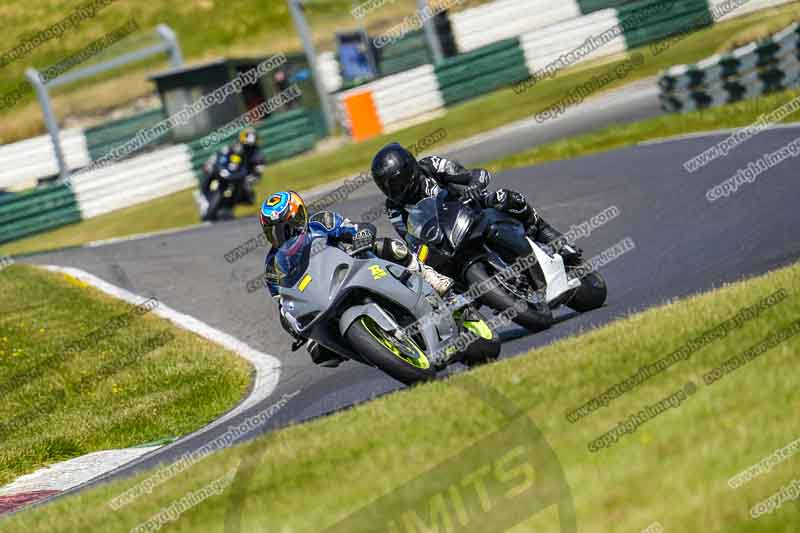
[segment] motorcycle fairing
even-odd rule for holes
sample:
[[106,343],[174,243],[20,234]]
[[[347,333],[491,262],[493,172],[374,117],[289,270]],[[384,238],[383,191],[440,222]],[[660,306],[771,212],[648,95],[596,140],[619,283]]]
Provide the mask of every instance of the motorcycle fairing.
[[[430,315],[433,309],[426,296],[435,291],[417,275],[411,276],[405,283],[396,277],[395,272],[400,266],[375,257],[366,259],[354,258],[336,247],[328,246],[319,251],[312,260],[308,262],[302,276],[294,275],[298,282],[310,275],[310,280],[301,292],[298,286],[280,287],[280,293],[286,306],[298,325],[298,332],[303,336],[316,339],[323,345],[354,359],[361,360],[360,356],[352,351],[339,339],[359,316],[366,315],[388,331],[396,331],[400,327],[377,303],[367,302],[345,313],[340,317],[332,316],[337,312],[339,304],[354,292],[359,291],[368,299],[370,294],[393,303],[409,311],[412,316],[421,317]],[[459,331],[452,317],[443,317],[439,323],[426,322],[418,329],[427,347],[438,347],[445,340]],[[392,273],[376,279],[375,266]],[[333,318],[337,324],[335,334],[330,329],[330,323]]]
[[577,288],[581,285],[580,279],[568,277],[563,259],[560,254],[548,255],[533,239],[527,238],[528,241],[543,273],[547,285],[546,292],[546,301],[549,304],[555,301],[567,292]]

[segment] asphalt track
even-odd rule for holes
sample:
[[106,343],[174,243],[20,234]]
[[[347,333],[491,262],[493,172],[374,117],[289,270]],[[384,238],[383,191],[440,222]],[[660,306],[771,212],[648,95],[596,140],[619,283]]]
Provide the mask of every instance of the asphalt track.
[[[549,331],[532,336],[517,327],[504,332],[503,357],[508,357],[606,323],[636,311],[785,265],[800,257],[800,244],[794,234],[800,223],[800,188],[792,159],[774,167],[732,196],[709,204],[705,192],[767,151],[772,151],[800,135],[800,128],[784,128],[760,134],[725,157],[690,176],[681,163],[725,137],[720,135],[639,146],[571,160],[506,172],[497,176],[495,185],[519,190],[531,198],[544,217],[564,231],[613,205],[621,210],[618,217],[579,242],[588,258],[629,237],[637,247],[602,269],[610,288],[606,307],[584,315],[568,315]],[[281,360],[281,378],[273,396],[229,422],[233,424],[266,408],[282,395],[300,392],[261,429],[265,431],[316,417],[372,398],[398,388],[398,384],[376,370],[349,362],[334,370],[314,367],[304,350],[291,354],[289,338],[278,328],[275,307],[263,291],[248,293],[244,283],[263,272],[263,249],[231,265],[223,258],[227,250],[257,234],[257,222],[251,218],[183,232],[102,246],[49,253],[29,258],[27,262],[77,267],[141,295],[153,295],[174,309],[198,318]],[[102,478],[122,476],[175,459],[204,445],[227,429],[220,427],[154,454]],[[334,207],[355,220],[382,202],[375,188],[367,185]],[[387,220],[376,220],[382,233],[390,232]]]

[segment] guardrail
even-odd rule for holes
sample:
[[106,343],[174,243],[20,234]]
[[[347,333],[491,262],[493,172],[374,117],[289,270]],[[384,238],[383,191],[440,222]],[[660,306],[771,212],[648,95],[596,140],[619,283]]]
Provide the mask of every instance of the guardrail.
[[[449,58],[437,66],[426,65],[342,92],[336,95],[340,121],[356,140],[362,140],[433,118],[446,107],[528,78],[541,79],[554,76],[558,71],[582,62],[609,56],[710,25],[717,21],[790,2],[791,0],[584,0],[555,4],[548,0],[500,0],[449,15],[460,55]],[[794,64],[782,64],[790,73]],[[430,72],[435,73],[435,84]]]
[[[273,162],[293,156],[313,148],[317,139],[317,135],[310,111],[301,108],[285,112],[277,113],[254,125],[260,137],[263,141],[263,148],[262,152],[268,163]],[[233,132],[215,144],[204,146],[204,139],[199,139],[186,144],[190,152],[191,167],[199,181],[202,176],[202,167],[209,157],[223,147],[232,143],[239,132]]]
[[415,121],[426,121],[430,114],[445,107],[435,71],[431,63],[404,72],[392,75],[356,88],[336,94],[337,113],[342,124],[356,140],[366,139],[376,135],[409,125]]
[[74,192],[66,185],[61,184],[42,187],[23,193],[0,197],[0,244],[8,242],[40,232],[80,221],[81,214]]
[[[21,141],[0,146],[0,188],[16,191],[20,191],[36,186],[38,179],[56,175],[60,172],[58,163],[53,153],[52,141],[49,136],[43,135]],[[80,129],[69,129],[61,131],[61,141],[67,164],[72,169],[80,168],[88,164],[91,160],[87,147],[84,132]]]
[[[85,134],[87,147],[92,160],[97,161],[113,149],[124,144],[136,136],[139,130],[152,127],[166,118],[163,109],[159,108],[144,111],[121,119],[108,122],[86,129]],[[169,143],[172,136],[166,135],[155,139],[150,142],[150,146],[157,146]]]
[[[71,178],[71,187],[65,184],[41,187],[20,193],[0,197],[0,244],[126,208],[196,186],[206,159],[223,146],[231,142],[235,136],[235,132],[214,145],[204,146],[202,139],[186,144],[163,147],[148,153],[136,155],[108,166],[74,174]],[[265,141],[264,154],[268,162],[278,161],[313,148],[317,135],[311,111],[299,109],[275,114],[255,126]],[[153,119],[150,113],[127,123],[123,121],[115,124],[101,136],[96,153],[101,155],[110,147],[135,134],[132,130],[133,126]],[[6,146],[7,154],[16,153],[8,149],[18,148],[29,157],[41,156],[47,147],[52,153],[52,146],[46,137]],[[81,138],[84,150],[83,167],[91,163],[83,134],[79,132],[72,135]],[[59,170],[51,152],[49,159],[42,157],[53,175]]]
[[664,109],[668,111],[688,111],[716,106],[751,98],[800,85],[800,25],[795,23],[766,39],[745,45],[727,54],[717,54],[693,65],[681,65],[673,67],[664,72],[659,79],[660,97]]
[[450,15],[451,25],[459,51],[465,53],[504,39],[513,38],[529,32],[581,16],[580,6],[573,0],[554,2],[550,0],[499,0]]

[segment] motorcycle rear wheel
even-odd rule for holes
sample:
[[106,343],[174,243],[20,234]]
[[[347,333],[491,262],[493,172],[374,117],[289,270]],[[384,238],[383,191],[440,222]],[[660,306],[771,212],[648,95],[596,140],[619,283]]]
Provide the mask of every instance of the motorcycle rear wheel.
[[348,329],[345,336],[350,344],[361,356],[391,377],[409,386],[414,384],[434,380],[438,372],[423,350],[412,339],[407,339],[402,343],[386,332],[373,320],[366,316],[360,316]]
[[[479,297],[481,303],[498,312],[502,312],[515,306],[516,301],[525,301],[519,296],[515,295],[498,283],[496,279],[490,279],[495,273],[491,266],[479,261],[470,266],[465,275],[466,280],[470,286],[475,286],[483,282],[489,283],[494,287]],[[552,311],[545,305],[536,306],[527,301],[527,308],[522,312],[517,313],[513,321],[531,331],[536,332],[548,329],[553,323]]]
[[595,271],[585,275],[581,280],[581,285],[570,300],[566,305],[577,312],[586,312],[603,306],[607,296],[607,288],[606,283],[602,275]]

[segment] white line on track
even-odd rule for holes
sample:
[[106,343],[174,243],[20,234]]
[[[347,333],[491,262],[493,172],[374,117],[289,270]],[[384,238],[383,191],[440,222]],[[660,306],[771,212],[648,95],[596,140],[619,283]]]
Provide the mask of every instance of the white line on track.
[[126,236],[94,241],[87,243],[84,247],[90,248],[131,241],[143,239],[158,236],[172,235],[189,231],[202,227],[211,225],[210,221],[179,228],[174,228],[165,230],[146,233],[142,233]]
[[66,461],[61,462],[20,477],[0,489],[0,496],[7,496],[38,491],[51,490],[64,491],[89,481],[98,475],[113,470],[160,448],[161,446],[98,451]]
[[[255,370],[254,384],[248,396],[234,408],[206,426],[166,446],[141,449],[113,450],[98,452],[63,462],[22,477],[2,489],[1,494],[14,494],[31,490],[31,487],[47,487],[59,490],[68,490],[121,467],[137,463],[154,453],[158,453],[204,433],[227,421],[266,399],[274,392],[279,382],[281,365],[276,357],[256,350],[245,343],[190,316],[179,312],[159,302],[159,306],[150,312],[170,321],[179,327],[193,332],[238,354],[252,364]],[[148,299],[111,284],[83,270],[68,267],[44,266],[46,270],[67,275],[94,287],[104,293],[134,305],[139,305]]]

